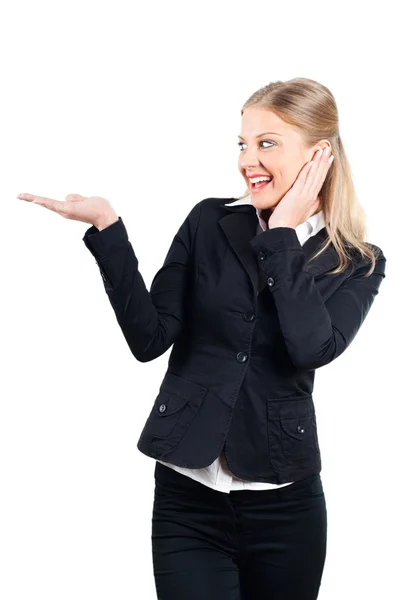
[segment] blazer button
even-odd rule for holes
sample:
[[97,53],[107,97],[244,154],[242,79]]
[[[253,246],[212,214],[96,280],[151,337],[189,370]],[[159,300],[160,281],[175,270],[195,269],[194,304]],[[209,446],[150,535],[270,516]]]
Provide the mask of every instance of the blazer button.
[[159,412],[163,413],[166,409],[167,408],[165,404],[161,404],[159,407]]
[[268,285],[268,286],[272,287],[273,286],[275,282],[273,278],[271,277],[269,277],[267,281]]
[[241,363],[243,363],[247,361],[248,360],[248,356],[246,353],[242,352],[238,352],[236,356],[236,360]]
[[250,322],[254,320],[255,319],[255,315],[253,311],[248,311],[243,314],[243,317],[245,321]]
[[304,428],[302,426],[298,426],[297,429],[298,433],[304,433]]
[[259,255],[259,259],[260,261],[264,261],[266,258],[266,254],[264,252],[260,251],[258,257]]

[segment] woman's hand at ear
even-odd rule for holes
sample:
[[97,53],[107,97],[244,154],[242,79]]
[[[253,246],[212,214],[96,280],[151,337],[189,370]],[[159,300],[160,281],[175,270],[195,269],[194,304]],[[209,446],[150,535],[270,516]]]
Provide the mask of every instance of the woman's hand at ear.
[[283,197],[274,209],[268,221],[268,228],[271,229],[277,227],[290,227],[295,229],[298,225],[304,222],[317,211],[321,209],[320,202],[318,195],[320,191],[333,160],[333,156],[330,156],[330,146],[327,146],[324,152],[318,152],[313,156],[313,161],[306,163],[299,173],[295,181],[289,190]]
[[27,193],[22,193],[17,196],[17,198],[38,204],[55,212],[67,219],[79,221],[94,225],[97,229],[101,230],[119,220],[118,216],[108,200],[98,196],[86,197],[76,194],[69,194],[65,197],[65,201],[60,201],[31,194]]

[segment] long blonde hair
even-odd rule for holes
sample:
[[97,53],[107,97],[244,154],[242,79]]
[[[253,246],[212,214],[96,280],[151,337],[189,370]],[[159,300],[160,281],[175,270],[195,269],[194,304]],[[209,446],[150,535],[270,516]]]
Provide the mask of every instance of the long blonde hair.
[[[346,269],[351,259],[347,251],[358,251],[361,256],[371,260],[371,269],[366,273],[367,277],[373,272],[379,249],[375,246],[366,242],[366,213],[357,199],[350,167],[339,133],[337,105],[333,96],[328,88],[314,80],[306,78],[295,78],[290,80],[272,82],[253,93],[243,106],[241,116],[245,108],[256,105],[274,112],[280,119],[297,128],[305,143],[311,147],[324,138],[330,142],[334,159],[319,194],[328,237],[326,242],[312,258],[318,257],[332,242],[340,258],[340,264],[331,274],[340,273]],[[247,191],[237,199],[242,199],[249,195]]]

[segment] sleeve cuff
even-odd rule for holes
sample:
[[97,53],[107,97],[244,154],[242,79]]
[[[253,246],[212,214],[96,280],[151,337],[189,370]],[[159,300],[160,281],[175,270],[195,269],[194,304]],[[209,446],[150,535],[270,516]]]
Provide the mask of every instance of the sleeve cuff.
[[109,256],[125,245],[128,241],[128,235],[125,226],[121,217],[118,217],[118,221],[100,231],[94,226],[92,226],[87,230],[82,238],[86,246],[95,258],[101,259]]
[[268,229],[260,233],[250,240],[250,243],[255,253],[259,253],[261,251],[265,251],[273,253],[278,251],[291,250],[303,250],[299,240],[295,229],[290,227],[277,227],[272,229]]

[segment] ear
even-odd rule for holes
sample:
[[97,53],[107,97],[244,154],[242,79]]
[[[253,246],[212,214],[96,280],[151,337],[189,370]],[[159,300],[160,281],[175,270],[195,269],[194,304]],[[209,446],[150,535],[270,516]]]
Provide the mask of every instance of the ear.
[[331,145],[329,141],[325,139],[318,141],[311,149],[311,153],[312,152],[310,160],[312,160],[313,156],[320,147],[323,151],[328,145],[331,149],[332,152],[332,150]]

